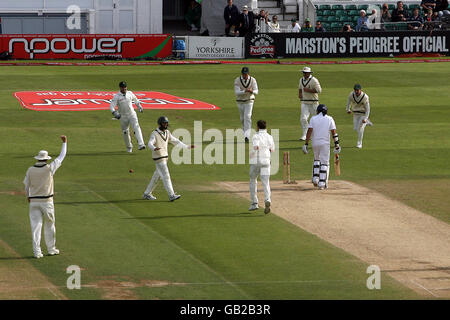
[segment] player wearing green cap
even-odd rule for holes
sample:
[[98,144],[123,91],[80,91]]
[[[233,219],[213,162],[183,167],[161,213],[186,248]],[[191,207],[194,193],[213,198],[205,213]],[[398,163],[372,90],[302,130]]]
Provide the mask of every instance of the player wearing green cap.
[[353,114],[354,129],[358,134],[357,143],[356,147],[360,149],[362,148],[362,143],[364,131],[366,125],[372,126],[373,124],[369,119],[370,111],[369,96],[361,90],[362,88],[360,84],[354,84],[354,90],[349,94],[346,109],[348,114]]

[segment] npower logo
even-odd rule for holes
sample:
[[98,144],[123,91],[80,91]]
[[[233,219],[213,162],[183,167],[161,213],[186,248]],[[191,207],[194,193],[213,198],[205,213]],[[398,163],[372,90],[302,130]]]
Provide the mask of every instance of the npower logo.
[[102,38],[70,38],[72,39],[64,38],[60,38],[56,37],[51,39],[43,37],[44,38],[34,38],[29,40],[25,38],[11,38],[9,42],[9,51],[12,55],[14,52],[15,46],[19,45],[23,45],[25,52],[29,53],[30,59],[34,59],[35,54],[46,54],[51,53],[58,54],[77,53],[75,54],[92,53],[113,54],[122,53],[124,43],[131,43],[135,42],[135,38],[123,38],[117,39],[108,37]]

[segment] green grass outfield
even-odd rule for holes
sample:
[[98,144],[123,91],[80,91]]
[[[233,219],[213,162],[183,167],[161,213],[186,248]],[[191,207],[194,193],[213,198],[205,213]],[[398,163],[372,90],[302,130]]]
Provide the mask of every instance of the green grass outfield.
[[[110,111],[58,112],[39,112],[22,109],[12,92],[27,90],[116,90],[119,81],[126,80],[130,90],[153,90],[212,103],[222,108],[218,111],[178,111],[148,110],[138,115],[146,143],[159,115],[169,116],[172,129],[185,128],[192,130],[194,120],[203,120],[203,128],[236,128],[240,125],[233,89],[233,81],[243,65],[177,65],[173,66],[67,67],[2,67],[0,96],[2,116],[0,158],[3,164],[0,169],[0,238],[24,258],[32,255],[27,202],[23,195],[13,195],[7,192],[23,190],[22,180],[36,153],[43,148],[55,157],[60,151],[60,134],[68,135],[68,155],[55,177],[57,246],[63,253],[59,256],[28,260],[70,299],[92,299],[107,298],[107,289],[98,288],[100,281],[111,280],[138,283],[151,280],[179,283],[160,287],[139,286],[129,289],[134,297],[146,299],[411,299],[420,297],[387,276],[382,277],[382,289],[370,291],[366,287],[366,265],[352,256],[274,215],[265,216],[262,212],[248,214],[248,202],[229,193],[214,192],[210,187],[215,181],[248,180],[248,165],[169,165],[175,190],[183,195],[181,200],[169,204],[162,185],[157,190],[158,202],[140,200],[154,169],[149,150],[126,154],[118,122],[112,121]],[[415,207],[448,223],[450,219],[450,169],[447,164],[450,154],[450,63],[415,63],[404,64],[316,65],[312,67],[322,86],[321,102],[328,105],[330,114],[335,118],[343,148],[341,179],[357,182]],[[280,128],[280,151],[290,150],[294,179],[309,179],[313,155],[301,154],[299,117],[300,111],[297,90],[301,65],[250,65],[250,73],[257,78],[260,91],[254,107],[253,120],[266,119],[270,128]],[[358,81],[370,97],[374,126],[366,129],[363,150],[354,149],[356,134],[352,129],[352,118],[345,113],[346,97]],[[82,268],[82,290],[69,290],[64,288],[68,276],[64,270],[74,263]],[[272,179],[281,179],[281,171]]]

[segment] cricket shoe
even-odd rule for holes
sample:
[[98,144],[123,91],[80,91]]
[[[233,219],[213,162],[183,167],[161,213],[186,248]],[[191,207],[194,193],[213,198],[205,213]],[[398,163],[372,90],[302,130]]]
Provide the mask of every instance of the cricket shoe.
[[264,213],[266,214],[270,213],[270,208],[271,202],[269,201],[265,201],[265,206]]
[[362,143],[358,143],[356,146],[356,148],[361,149],[362,149]]
[[138,150],[142,150],[146,149],[146,146],[144,145],[140,146],[139,146]]
[[374,125],[368,118],[367,120],[367,125],[370,126],[374,126]]
[[59,255],[60,253],[60,251],[59,250],[55,248],[55,249],[52,250],[48,252],[48,255],[52,256],[56,255]]
[[127,148],[127,152],[130,153],[132,153],[132,148]]
[[301,141],[305,141],[306,140],[306,136],[302,137],[298,140]]
[[182,195],[173,194],[173,195],[169,197],[169,201],[173,202],[174,201],[180,198],[181,196]]
[[144,192],[143,197],[143,199],[148,200],[156,200],[157,198],[150,193],[151,194],[145,194]]
[[249,206],[249,211],[253,211],[259,209],[259,207],[257,203],[252,203],[250,207]]
[[39,259],[44,257],[42,253],[38,253],[40,254],[36,254],[35,253],[34,258]]
[[312,179],[312,182],[315,187],[318,187],[318,179]]

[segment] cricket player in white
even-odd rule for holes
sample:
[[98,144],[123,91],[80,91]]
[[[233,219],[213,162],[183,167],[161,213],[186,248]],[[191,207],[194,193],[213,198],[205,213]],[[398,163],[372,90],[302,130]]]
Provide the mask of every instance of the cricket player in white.
[[[119,83],[120,90],[113,98],[110,105],[110,110],[116,119],[119,119],[121,127],[123,134],[124,141],[127,149],[127,152],[131,153],[133,147],[130,136],[129,130],[130,124],[132,128],[137,141],[139,146],[139,150],[145,149],[145,145],[142,134],[141,129],[139,125],[138,119],[133,107],[133,102],[137,105],[139,112],[143,113],[143,108],[140,102],[137,98],[132,91],[128,91],[126,82],[123,81]],[[114,110],[116,106],[118,106],[118,110]]]
[[234,82],[234,90],[235,92],[237,105],[240,113],[240,119],[244,133],[245,141],[248,142],[250,137],[252,122],[251,118],[255,97],[258,93],[258,87],[257,82],[255,78],[250,76],[248,67],[243,67],[241,71],[242,75],[236,78]]
[[264,194],[265,208],[264,213],[266,214],[270,212],[271,198],[271,192],[269,183],[270,173],[270,160],[271,154],[275,149],[273,137],[267,133],[266,126],[266,122],[263,120],[258,120],[257,125],[258,131],[252,136],[252,150],[250,153],[250,190],[251,204],[249,211],[255,210],[259,208],[257,194],[257,178],[259,175],[263,186]]
[[372,126],[373,124],[369,119],[370,111],[369,96],[361,90],[361,84],[354,84],[354,90],[349,94],[346,109],[348,114],[353,114],[354,129],[358,135],[356,148],[362,149],[362,144],[364,132],[366,125]]
[[156,200],[156,197],[152,193],[156,187],[157,183],[161,179],[169,196],[169,200],[173,201],[178,199],[182,196],[175,194],[173,188],[169,171],[167,166],[168,158],[168,144],[169,142],[175,145],[179,144],[185,149],[193,148],[193,146],[188,146],[172,135],[168,129],[169,122],[167,117],[162,116],[157,120],[159,127],[152,132],[148,145],[152,152],[152,157],[155,163],[156,169],[142,197],[147,200]]
[[67,150],[67,140],[66,136],[60,136],[63,142],[60,154],[54,161],[49,164],[46,162],[51,159],[46,150],[41,150],[38,155],[34,157],[38,162],[27,170],[24,181],[25,189],[25,193],[29,202],[29,212],[32,236],[32,242],[34,257],[39,259],[43,257],[40,244],[41,240],[42,225],[44,224],[44,234],[47,250],[49,255],[55,255],[59,254],[59,250],[55,246],[56,240],[55,235],[56,231],[55,226],[55,218],[53,198],[54,190],[54,185],[53,176],[64,160]]
[[312,116],[316,114],[316,109],[319,104],[319,95],[322,91],[321,86],[317,78],[313,77],[312,74],[311,68],[305,66],[302,71],[303,75],[299,82],[299,92],[298,94],[301,101],[301,112],[300,121],[303,133],[301,138],[298,140],[305,141],[308,128],[308,119],[310,115]]
[[333,137],[334,143],[335,144],[334,153],[340,153],[341,149],[339,145],[338,135],[336,131],[335,121],[332,117],[327,115],[327,108],[324,104],[320,104],[317,108],[317,115],[311,117],[305,143],[302,149],[305,154],[308,153],[308,142],[311,138],[314,157],[312,183],[321,190],[328,188],[329,165],[330,151],[330,130]]

